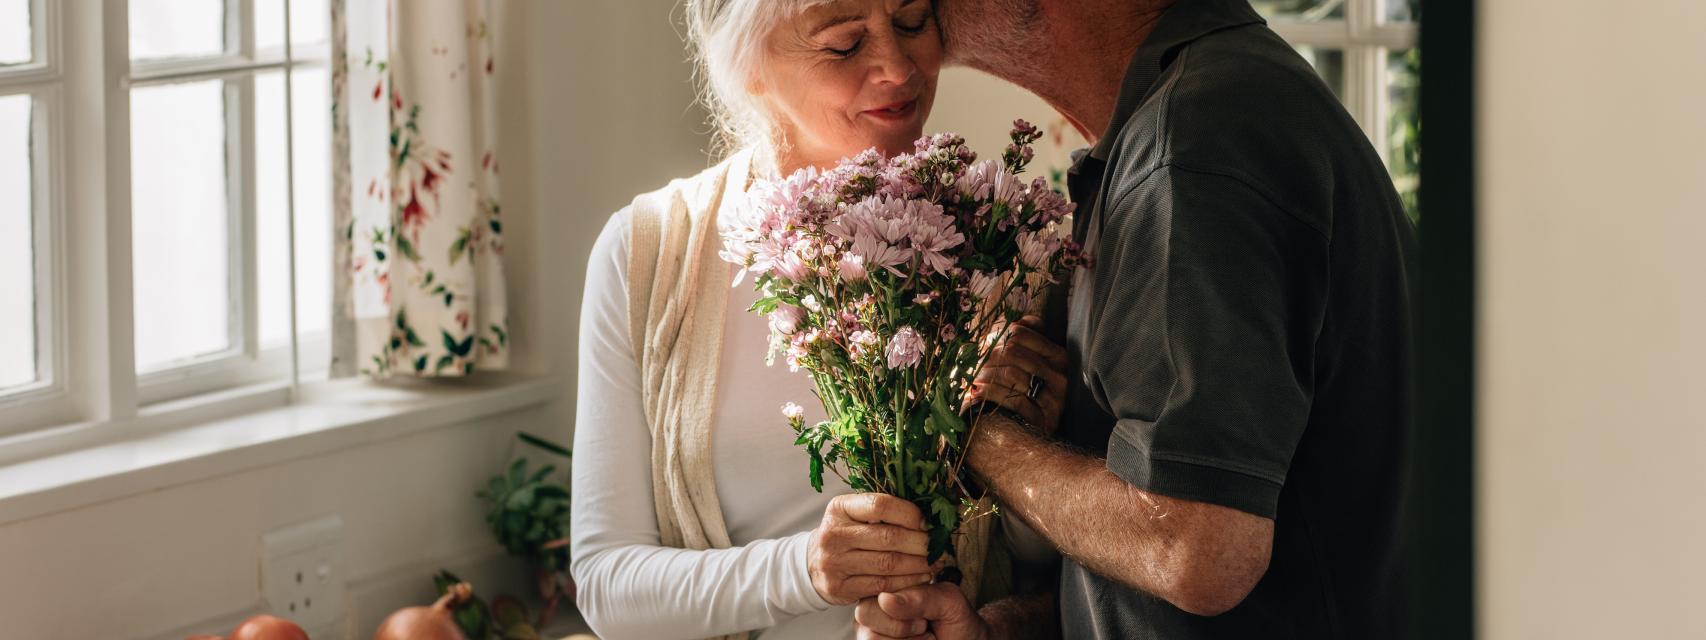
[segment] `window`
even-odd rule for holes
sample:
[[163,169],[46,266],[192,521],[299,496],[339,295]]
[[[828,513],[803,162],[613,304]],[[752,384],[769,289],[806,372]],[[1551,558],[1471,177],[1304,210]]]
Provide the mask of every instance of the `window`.
[[38,416],[63,411],[61,338],[55,322],[62,291],[57,285],[59,253],[55,211],[59,204],[51,184],[57,178],[53,145],[62,124],[55,114],[63,96],[57,78],[56,42],[49,35],[57,24],[46,0],[0,0],[0,411],[10,404],[30,403]]
[[1411,218],[1416,220],[1417,158],[1417,94],[1420,58],[1416,48],[1420,0],[1252,0],[1252,5],[1269,20],[1271,28],[1293,45],[1311,62],[1362,127],[1387,164]]
[[0,301],[0,448],[7,435],[54,425],[123,423],[157,403],[253,385],[291,385],[325,370],[329,355],[331,248],[329,0],[122,0],[101,3],[48,0],[0,0]]

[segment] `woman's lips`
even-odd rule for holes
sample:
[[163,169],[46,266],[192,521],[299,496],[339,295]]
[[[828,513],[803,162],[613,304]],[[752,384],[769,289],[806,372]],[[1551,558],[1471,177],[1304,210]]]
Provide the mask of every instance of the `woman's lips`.
[[893,103],[879,108],[863,111],[863,114],[878,120],[888,122],[900,122],[910,120],[917,109],[917,99]]

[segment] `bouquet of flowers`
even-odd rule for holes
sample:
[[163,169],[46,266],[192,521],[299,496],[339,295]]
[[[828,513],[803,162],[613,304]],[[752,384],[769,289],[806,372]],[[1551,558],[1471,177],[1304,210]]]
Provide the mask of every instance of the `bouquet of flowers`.
[[1075,207],[1040,178],[1027,185],[1018,176],[1032,158],[1037,129],[1020,119],[1000,162],[978,160],[959,135],[941,134],[918,139],[914,152],[888,159],[871,149],[823,173],[807,167],[778,182],[757,185],[752,205],[724,229],[724,259],[741,266],[736,287],[752,272],[761,297],[750,311],[768,315],[772,336],[767,362],[782,354],[791,370],[807,369],[830,419],[807,426],[800,406],[789,402],[781,411],[810,457],[809,480],[820,491],[826,466],[856,490],[888,493],[915,503],[924,513],[931,538],[930,560],[952,550],[951,536],[975,503],[958,476],[970,433],[958,410],[989,349],[1044,291],[1084,259],[1062,221]]

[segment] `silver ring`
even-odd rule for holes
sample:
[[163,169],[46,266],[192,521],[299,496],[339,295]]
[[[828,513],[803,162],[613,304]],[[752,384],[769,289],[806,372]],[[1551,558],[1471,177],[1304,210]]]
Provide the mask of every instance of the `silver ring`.
[[1044,380],[1040,377],[1033,374],[1030,378],[1026,394],[1027,398],[1034,400],[1040,395],[1044,385]]

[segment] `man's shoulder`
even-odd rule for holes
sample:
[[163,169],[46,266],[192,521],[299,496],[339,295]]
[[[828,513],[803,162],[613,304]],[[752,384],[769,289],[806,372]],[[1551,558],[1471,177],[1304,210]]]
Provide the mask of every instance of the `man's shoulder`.
[[[1249,25],[1206,35],[1181,49],[1163,71],[1153,92],[1125,123],[1110,159],[1108,194],[1117,199],[1166,167],[1192,169],[1192,175],[1206,174],[1235,179],[1285,208],[1306,216],[1323,216],[1329,211],[1334,172],[1345,154],[1360,153],[1367,144],[1359,126],[1308,63],[1263,25]],[[1328,219],[1310,220],[1315,226],[1326,227]]]
[[1154,94],[1133,117],[1149,120],[1136,132],[1150,131],[1167,153],[1199,162],[1217,160],[1227,148],[1248,149],[1269,142],[1286,144],[1291,154],[1328,151],[1321,143],[1352,135],[1361,136],[1361,130],[1332,90],[1306,60],[1263,25],[1249,25],[1208,35],[1182,48],[1164,72]]

